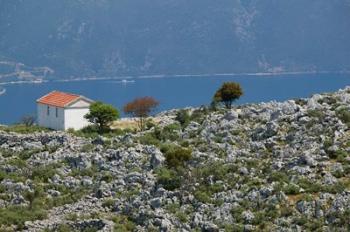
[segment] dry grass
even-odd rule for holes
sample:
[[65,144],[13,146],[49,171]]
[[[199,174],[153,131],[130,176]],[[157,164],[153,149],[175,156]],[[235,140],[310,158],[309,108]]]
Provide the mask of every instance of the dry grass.
[[[139,129],[138,127],[137,118],[123,118],[119,120],[113,122],[111,126],[111,129],[120,129],[124,130],[126,129],[135,130]],[[155,124],[158,124],[160,121],[160,119],[151,117],[146,120],[153,120],[151,121]]]
[[112,123],[111,128],[112,129],[123,129],[121,130],[128,129],[132,129],[130,130],[138,129],[137,121],[134,119],[120,119],[122,120],[115,121]]

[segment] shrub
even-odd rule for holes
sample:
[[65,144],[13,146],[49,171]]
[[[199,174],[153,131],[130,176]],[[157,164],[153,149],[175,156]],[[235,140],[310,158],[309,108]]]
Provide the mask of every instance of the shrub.
[[93,151],[95,148],[96,147],[92,144],[86,144],[82,146],[80,150],[82,152],[87,153]]
[[188,110],[183,109],[181,110],[176,113],[176,117],[175,120],[179,122],[183,128],[187,126],[189,123],[191,118],[189,113]]
[[134,222],[130,220],[127,216],[122,215],[118,215],[113,217],[112,220],[114,223],[114,232],[123,232],[134,231],[136,226],[135,226]]
[[203,107],[199,108],[201,109],[197,109],[192,112],[190,121],[194,121],[201,124],[204,121],[205,117],[209,112],[207,108]]
[[314,117],[319,119],[320,121],[324,116],[324,115],[323,111],[319,110],[314,109],[316,110],[308,110],[308,111],[307,113],[309,117]]
[[184,166],[185,162],[189,161],[192,157],[192,150],[185,148],[180,147],[177,147],[170,149],[167,151],[165,153],[166,162],[169,167],[175,168]]
[[164,141],[171,140],[169,141],[174,141],[178,139],[179,138],[179,134],[176,132],[179,131],[181,129],[179,125],[179,124],[176,123],[165,126],[163,129],[156,127],[154,131],[154,136],[159,140]]
[[21,124],[16,124],[18,125],[14,125],[6,127],[0,127],[0,130],[2,130],[6,132],[13,132],[21,134],[30,134],[36,132],[43,132],[41,131],[47,132],[51,130],[49,129],[37,126],[28,126]]
[[335,159],[341,162],[345,160],[346,157],[348,157],[348,152],[344,151],[345,150],[341,150],[331,151],[327,150],[327,152],[329,156],[331,159]]
[[282,172],[280,172],[274,171],[276,172],[272,172],[268,179],[271,182],[288,182],[289,180],[289,179],[286,173]]
[[167,190],[172,191],[180,187],[181,185],[181,177],[175,170],[171,169],[163,168],[161,168],[156,171],[157,177],[157,183],[161,185]]
[[344,123],[350,125],[350,111],[346,109],[342,109],[338,111],[337,110],[336,114],[339,119]]
[[287,195],[294,195],[299,193],[300,189],[297,185],[293,184],[290,184],[286,186],[283,190]]
[[160,145],[160,141],[159,140],[155,135],[154,133],[147,133],[142,136],[138,138],[139,143],[146,145],[153,145],[158,146]]
[[194,197],[199,201],[203,203],[209,203],[211,202],[211,198],[207,192],[199,190],[198,190],[194,192]]
[[114,199],[110,198],[103,201],[105,202],[102,203],[102,207],[109,208],[111,208],[115,205],[116,201]]
[[10,226],[11,225],[17,225],[19,229],[23,229],[25,221],[26,222],[27,221],[42,220],[46,218],[46,211],[39,208],[30,208],[18,206],[10,206],[6,208],[0,208],[0,225]]
[[52,165],[47,165],[39,166],[33,169],[31,174],[30,177],[31,179],[36,180],[40,180],[40,182],[44,182],[47,183],[49,178],[52,178],[56,173],[57,164],[50,164]]
[[72,226],[65,224],[61,224],[54,230],[51,231],[54,232],[52,231],[63,232],[70,232],[74,231],[74,227],[73,229]]

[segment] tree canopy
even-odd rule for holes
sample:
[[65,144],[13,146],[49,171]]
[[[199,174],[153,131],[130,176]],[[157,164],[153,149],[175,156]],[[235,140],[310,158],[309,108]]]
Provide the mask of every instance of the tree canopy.
[[227,107],[225,108],[230,108],[232,107],[232,103],[238,99],[243,95],[243,91],[239,83],[231,82],[226,82],[218,89],[213,98],[213,101],[216,102],[222,103]]
[[89,113],[85,115],[85,117],[89,122],[93,123],[98,126],[100,131],[102,131],[108,129],[109,124],[115,120],[119,119],[119,112],[116,108],[111,105],[102,103],[103,102],[95,102],[90,105],[90,111]]
[[159,104],[157,100],[152,97],[147,96],[145,97],[137,98],[135,99],[131,102],[127,103],[124,107],[124,111],[125,113],[134,117],[138,117],[139,119],[138,124],[139,122],[139,128],[142,130],[144,128],[145,120],[156,108]]

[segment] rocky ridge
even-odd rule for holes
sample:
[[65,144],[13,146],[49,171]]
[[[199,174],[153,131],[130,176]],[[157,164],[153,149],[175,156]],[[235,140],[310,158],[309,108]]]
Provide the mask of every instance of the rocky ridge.
[[177,110],[165,112],[160,115],[166,122],[141,133],[133,133],[110,137],[82,138],[63,132],[42,132],[30,134],[19,134],[0,131],[0,224],[2,230],[41,231],[244,231],[349,231],[350,210],[350,87],[334,93],[315,95],[308,99],[303,99],[238,106],[230,110],[187,109],[191,116],[189,121],[181,124],[176,120]]

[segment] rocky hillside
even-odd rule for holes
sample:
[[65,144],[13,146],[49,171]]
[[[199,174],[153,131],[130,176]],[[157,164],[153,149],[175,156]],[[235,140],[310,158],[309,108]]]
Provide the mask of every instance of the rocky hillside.
[[[175,110],[158,115],[167,120],[143,133],[126,133],[121,135],[91,138],[78,137],[62,132],[44,132],[29,134],[18,134],[4,131],[0,133],[0,218],[1,230],[46,231],[242,231],[349,231],[350,203],[350,88],[329,94],[315,95],[309,99],[292,100],[280,103],[275,102],[238,106],[231,110],[210,111],[205,109],[188,109],[191,115],[182,110],[180,114]],[[178,118],[182,125],[175,120],[176,113]]]

